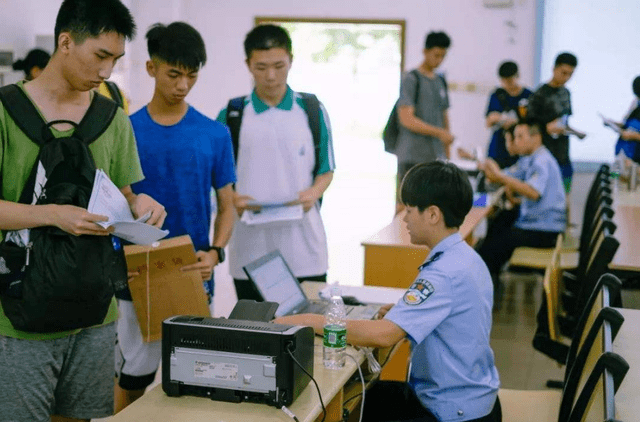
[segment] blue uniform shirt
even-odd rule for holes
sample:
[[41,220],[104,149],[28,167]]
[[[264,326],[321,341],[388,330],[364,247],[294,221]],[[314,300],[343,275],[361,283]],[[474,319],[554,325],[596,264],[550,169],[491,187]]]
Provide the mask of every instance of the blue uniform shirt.
[[487,266],[477,253],[456,233],[444,239],[435,246],[420,269],[418,276],[404,296],[388,313],[385,318],[395,323],[406,332],[412,346],[410,383],[420,401],[441,421],[466,421],[489,415],[495,403],[500,382],[490,343],[490,334],[492,321],[493,285]]
[[506,173],[525,182],[535,189],[541,195],[537,201],[527,198],[523,196],[519,216],[513,226],[525,230],[552,232],[563,232],[566,227],[566,199],[562,176],[558,163],[546,147],[542,146],[531,155],[521,157],[515,165],[505,171]]

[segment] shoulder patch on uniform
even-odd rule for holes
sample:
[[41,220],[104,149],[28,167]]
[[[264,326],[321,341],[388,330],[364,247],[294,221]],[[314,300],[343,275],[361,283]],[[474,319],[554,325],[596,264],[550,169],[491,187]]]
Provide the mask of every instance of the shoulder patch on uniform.
[[403,301],[408,305],[418,305],[424,302],[427,298],[433,294],[435,290],[432,284],[428,280],[424,279],[417,279],[410,287],[405,293],[403,297]]

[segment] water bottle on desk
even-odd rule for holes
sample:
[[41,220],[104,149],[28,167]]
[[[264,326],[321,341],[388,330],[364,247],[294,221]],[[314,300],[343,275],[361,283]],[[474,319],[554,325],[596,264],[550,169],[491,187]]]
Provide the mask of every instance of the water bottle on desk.
[[333,369],[338,369],[343,367],[345,363],[346,343],[346,314],[344,302],[340,294],[340,289],[336,287],[331,287],[331,297],[325,315],[325,320],[323,342],[323,362],[325,367]]

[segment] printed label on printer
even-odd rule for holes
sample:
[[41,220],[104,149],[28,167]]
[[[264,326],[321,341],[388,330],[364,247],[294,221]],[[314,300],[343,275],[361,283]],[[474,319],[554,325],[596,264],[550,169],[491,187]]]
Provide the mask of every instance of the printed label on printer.
[[194,370],[194,376],[197,378],[207,378],[228,381],[237,381],[238,377],[238,365],[236,364],[195,361]]

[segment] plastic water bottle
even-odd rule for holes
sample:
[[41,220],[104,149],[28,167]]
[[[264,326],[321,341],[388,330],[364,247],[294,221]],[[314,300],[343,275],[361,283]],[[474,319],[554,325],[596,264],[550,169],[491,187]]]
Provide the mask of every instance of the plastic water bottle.
[[339,288],[332,288],[330,301],[326,311],[325,318],[323,345],[323,362],[325,367],[333,369],[338,369],[343,367],[345,363],[346,343],[346,315],[344,303],[340,293]]

